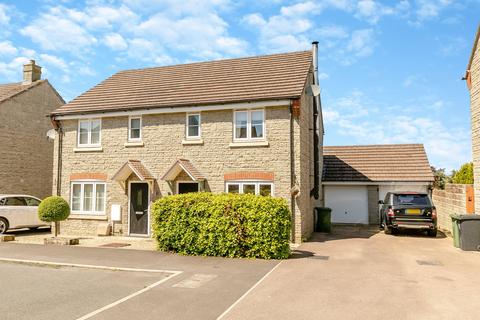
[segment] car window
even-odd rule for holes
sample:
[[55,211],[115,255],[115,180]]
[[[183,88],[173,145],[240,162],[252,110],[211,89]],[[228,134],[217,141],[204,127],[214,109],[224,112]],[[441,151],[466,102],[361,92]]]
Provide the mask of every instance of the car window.
[[25,200],[21,197],[7,197],[4,205],[7,206],[26,206]]
[[26,197],[24,198],[27,206],[39,206],[40,202],[40,201],[34,198]]
[[394,196],[394,205],[430,205],[430,202],[427,195],[421,194],[397,194],[395,195]]

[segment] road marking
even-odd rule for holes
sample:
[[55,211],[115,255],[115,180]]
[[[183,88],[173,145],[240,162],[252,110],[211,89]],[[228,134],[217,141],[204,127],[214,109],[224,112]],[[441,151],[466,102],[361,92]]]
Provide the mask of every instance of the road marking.
[[172,274],[177,275],[177,273],[181,273],[181,271],[170,270],[152,269],[131,268],[94,265],[82,264],[68,263],[56,262],[33,260],[18,259],[4,258],[0,258],[0,262],[6,262],[23,264],[30,265],[50,266],[67,267],[79,268],[90,269],[95,269],[115,271],[143,272],[152,273],[168,273]]
[[94,316],[98,315],[98,314],[114,307],[141,294],[152,289],[157,286],[170,279],[182,273],[182,271],[178,271],[174,274],[170,275],[165,278],[150,285],[125,297],[105,306],[94,311],[75,320],[86,320],[91,318]]
[[194,289],[199,287],[212,280],[218,276],[214,274],[195,274],[190,277],[183,280],[171,286],[174,287],[185,288]]
[[276,265],[266,274],[258,281],[246,292],[228,308],[218,317],[217,316],[217,320],[219,320],[223,318],[226,315],[239,303],[264,280],[283,262],[280,262]]

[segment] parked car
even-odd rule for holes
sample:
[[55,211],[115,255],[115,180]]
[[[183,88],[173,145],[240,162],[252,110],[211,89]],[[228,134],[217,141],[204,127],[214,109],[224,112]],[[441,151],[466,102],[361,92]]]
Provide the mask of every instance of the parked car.
[[380,200],[379,203],[381,206],[379,211],[380,215],[381,226],[387,234],[396,233],[400,228],[419,229],[426,230],[429,236],[435,237],[437,234],[437,215],[436,210],[428,194],[427,193],[409,192],[390,192],[386,194],[384,201]]
[[50,225],[40,220],[38,216],[38,207],[41,201],[41,200],[35,197],[27,195],[0,195],[0,235],[10,229],[29,228],[33,230],[43,226],[50,226]]

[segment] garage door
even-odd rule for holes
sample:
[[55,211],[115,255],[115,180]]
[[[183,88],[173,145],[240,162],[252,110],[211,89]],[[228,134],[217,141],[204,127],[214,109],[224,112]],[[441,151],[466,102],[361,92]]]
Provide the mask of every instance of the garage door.
[[366,186],[325,186],[325,202],[326,206],[332,209],[332,223],[347,223],[368,224],[368,199]]

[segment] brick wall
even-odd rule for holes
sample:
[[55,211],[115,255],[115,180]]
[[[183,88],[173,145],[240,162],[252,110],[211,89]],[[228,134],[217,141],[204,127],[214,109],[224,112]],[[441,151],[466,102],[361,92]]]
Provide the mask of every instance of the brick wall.
[[[472,145],[474,169],[474,180],[475,198],[480,200],[480,44],[478,44],[473,59],[470,71],[471,81],[472,86],[470,91],[471,99],[471,117],[472,139]],[[476,205],[475,211],[480,213],[480,201],[476,201],[475,207]]]
[[438,227],[443,230],[451,232],[452,228],[450,214],[467,214],[467,187],[471,185],[452,184],[448,184],[445,186],[445,190],[434,189],[433,192],[432,199],[437,210],[438,222]]
[[28,194],[42,198],[52,194],[53,148],[53,142],[47,140],[46,134],[52,127],[50,120],[46,115],[64,103],[47,82],[44,82],[14,97],[3,102],[0,106],[0,143],[1,149],[0,172],[0,193]]

